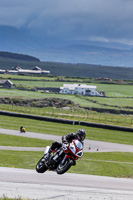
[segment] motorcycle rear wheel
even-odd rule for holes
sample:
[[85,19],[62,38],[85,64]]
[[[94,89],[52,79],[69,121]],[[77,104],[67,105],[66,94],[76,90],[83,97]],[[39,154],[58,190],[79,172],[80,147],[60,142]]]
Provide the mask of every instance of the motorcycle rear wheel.
[[47,171],[48,168],[46,167],[45,162],[45,158],[43,156],[38,162],[36,166],[36,171],[39,173],[45,173],[43,172]]
[[66,160],[63,164],[61,163],[59,164],[56,170],[57,174],[63,174],[70,169],[70,168],[73,164],[73,160],[71,159],[66,159]]

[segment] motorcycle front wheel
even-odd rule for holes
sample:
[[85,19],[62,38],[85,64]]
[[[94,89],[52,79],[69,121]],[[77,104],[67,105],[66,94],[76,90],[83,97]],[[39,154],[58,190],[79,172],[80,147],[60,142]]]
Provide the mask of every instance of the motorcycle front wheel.
[[73,164],[73,160],[71,159],[66,159],[64,163],[63,164],[61,163],[59,164],[56,170],[57,174],[63,174],[70,169],[70,168]]
[[36,171],[39,173],[45,173],[43,172],[47,171],[48,168],[46,167],[45,162],[45,158],[43,156],[38,162],[36,166]]

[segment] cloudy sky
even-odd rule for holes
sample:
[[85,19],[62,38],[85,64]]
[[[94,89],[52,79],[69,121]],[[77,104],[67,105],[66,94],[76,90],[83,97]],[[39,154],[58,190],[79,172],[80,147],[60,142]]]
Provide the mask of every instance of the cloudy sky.
[[55,40],[77,41],[86,41],[93,40],[91,41],[119,42],[127,44],[133,44],[133,0],[66,0],[15,0],[0,0],[0,25],[7,25],[15,27],[21,29],[26,30],[32,34],[36,35],[36,36],[52,38]]

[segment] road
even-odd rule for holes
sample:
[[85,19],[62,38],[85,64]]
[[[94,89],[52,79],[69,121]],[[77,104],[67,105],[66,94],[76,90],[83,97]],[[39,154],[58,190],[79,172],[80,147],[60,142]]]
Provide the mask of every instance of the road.
[[43,174],[39,174],[34,170],[20,169],[8,168],[4,168],[0,167],[0,196],[5,195],[11,198],[21,196],[21,198],[28,199],[49,200],[47,199],[60,200],[133,200],[133,179],[123,179],[107,177],[96,176],[88,175],[73,174],[67,173],[63,175],[58,175],[54,172],[47,172]]
[[[127,145],[115,143],[106,142],[90,140],[85,140],[84,151],[85,152],[115,152],[113,151],[122,152],[133,152],[133,146],[131,145]],[[21,136],[23,137],[36,138],[48,140],[58,141],[61,142],[61,136],[51,135],[47,134],[35,133],[31,132],[21,133],[19,131],[6,129],[0,129],[0,133],[6,134],[9,135]],[[0,149],[20,150],[32,150],[44,151],[44,148],[29,148],[11,147],[5,147],[1,146]]]
[[[5,195],[11,198],[14,198],[20,196],[24,199],[49,200],[49,199],[54,200],[133,200],[133,179],[127,179],[98,176],[77,174],[67,173],[63,175],[58,175],[54,172],[47,172],[43,174],[39,174],[34,170],[22,169],[8,168],[0,167],[0,196]],[[128,152],[133,152],[133,146],[131,145],[114,144],[114,143],[96,141],[90,140],[86,140],[85,143],[84,151],[97,152],[123,151]],[[61,137],[60,136],[40,134],[41,133],[35,133],[27,132],[22,134],[18,131],[5,129],[0,129],[0,133],[20,136],[25,137],[37,138],[50,140],[54,140],[61,141]],[[2,149],[19,150],[23,150],[44,151],[44,148],[39,148],[29,147],[31,148],[23,147],[9,147],[1,146],[0,148]]]

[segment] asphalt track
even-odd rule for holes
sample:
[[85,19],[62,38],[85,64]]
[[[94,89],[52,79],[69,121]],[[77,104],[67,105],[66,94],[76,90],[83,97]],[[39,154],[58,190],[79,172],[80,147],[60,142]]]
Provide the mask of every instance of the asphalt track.
[[5,195],[11,198],[21,196],[21,198],[26,199],[50,200],[108,200],[133,200],[133,179],[122,179],[107,177],[96,176],[76,174],[67,173],[63,175],[58,175],[54,172],[47,172],[43,174],[39,174],[34,170],[21,169],[7,168],[0,168],[0,196]]
[[[39,174],[34,170],[23,169],[7,168],[0,167],[0,198],[3,194],[11,198],[14,198],[20,196],[24,199],[29,199],[46,200],[50,199],[57,200],[133,200],[133,179],[127,179],[98,176],[75,174],[67,173],[63,175],[58,175],[54,172],[47,172],[43,174]],[[85,142],[84,151],[99,152],[124,151],[127,152],[133,152],[133,145],[126,145],[103,142],[98,141],[86,140]],[[61,141],[61,136],[55,136],[36,133],[27,132],[22,134],[18,131],[5,129],[0,129],[0,133],[20,136],[27,137],[44,139]],[[20,150],[26,150],[43,151],[45,148],[37,148],[15,147],[1,147],[1,149]]]
[[[85,140],[84,147],[84,152],[133,152],[133,146],[131,145],[127,145],[115,143],[106,142],[90,140]],[[22,137],[37,138],[47,140],[57,141],[61,142],[61,136],[52,135],[39,133],[28,132],[24,133],[20,133],[19,131],[6,129],[0,129],[0,133],[9,135],[22,136]],[[0,146],[0,149],[18,150],[23,150],[44,151],[44,148],[36,148],[14,147]]]

